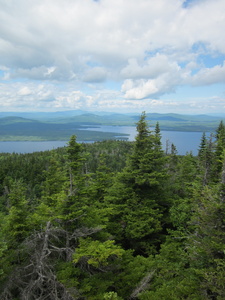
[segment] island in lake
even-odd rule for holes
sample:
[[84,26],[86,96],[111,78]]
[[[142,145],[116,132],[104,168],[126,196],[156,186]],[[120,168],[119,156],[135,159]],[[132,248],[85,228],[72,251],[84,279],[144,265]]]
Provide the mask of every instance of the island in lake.
[[[0,113],[0,141],[68,141],[72,135],[76,135],[78,140],[85,141],[98,141],[112,139],[120,139],[127,140],[129,136],[127,133],[119,133],[119,137],[117,130],[107,132],[98,130],[98,126],[135,126],[140,116],[139,114],[127,114],[107,113],[97,112],[93,113],[82,111],[67,111],[63,112],[50,112],[46,113],[28,112],[4,112]],[[201,115],[162,114],[154,113],[146,113],[146,119],[153,128],[158,121],[161,130],[166,131],[199,132],[214,132],[220,121],[225,118],[217,116]]]

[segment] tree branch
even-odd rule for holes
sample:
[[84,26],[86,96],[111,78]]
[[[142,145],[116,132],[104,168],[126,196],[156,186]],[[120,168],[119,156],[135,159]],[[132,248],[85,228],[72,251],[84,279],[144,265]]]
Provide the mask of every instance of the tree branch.
[[153,277],[155,272],[156,272],[156,270],[152,270],[154,271],[147,273],[145,277],[143,278],[135,289],[130,296],[130,299],[134,299],[138,297],[138,293],[139,294],[145,290],[149,287],[149,284]]

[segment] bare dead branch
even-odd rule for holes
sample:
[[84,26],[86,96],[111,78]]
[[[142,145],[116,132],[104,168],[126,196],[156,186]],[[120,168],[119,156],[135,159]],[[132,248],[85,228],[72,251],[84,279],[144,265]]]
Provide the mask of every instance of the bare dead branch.
[[88,236],[101,230],[101,228],[80,228],[71,233],[60,227],[54,227],[49,220],[44,230],[40,232],[34,232],[21,246],[27,259],[24,261],[24,265],[15,269],[12,273],[5,286],[3,292],[0,296],[1,300],[11,300],[16,296],[12,294],[16,291],[21,300],[68,300],[73,300],[81,298],[76,288],[72,288],[69,290],[60,282],[57,279],[54,268],[54,263],[58,257],[66,261],[71,261],[75,248],[77,244],[76,240],[80,237]]
[[143,278],[135,289],[130,296],[130,299],[134,299],[138,297],[138,293],[139,294],[145,290],[149,287],[149,284],[153,277],[155,272],[156,272],[156,270],[152,270],[154,271],[147,273],[145,277]]

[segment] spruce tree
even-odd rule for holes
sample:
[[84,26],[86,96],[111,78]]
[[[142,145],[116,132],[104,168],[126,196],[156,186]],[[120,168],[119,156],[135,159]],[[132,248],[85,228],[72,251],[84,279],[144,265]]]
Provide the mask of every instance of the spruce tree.
[[203,180],[202,178],[203,185],[205,185],[209,183],[211,181],[212,177],[213,173],[212,175],[213,167],[212,169],[214,156],[213,150],[213,146],[212,135],[207,139],[205,132],[204,132],[202,136],[200,145],[198,153],[198,156],[200,168],[200,172],[202,175]]
[[215,152],[214,171],[214,176],[216,179],[218,181],[220,177],[220,174],[222,170],[222,164],[223,164],[222,160],[223,152],[225,148],[225,126],[223,122],[224,121],[221,121],[216,131],[215,140]]
[[11,181],[9,189],[9,194],[7,195],[8,201],[8,212],[5,217],[5,221],[2,230],[5,236],[8,246],[14,248],[21,242],[26,238],[29,232],[29,226],[28,222],[29,216],[29,210],[28,201],[26,195],[26,186],[22,181],[18,180],[19,181]]
[[137,134],[132,153],[128,159],[127,164],[123,171],[116,177],[114,185],[109,189],[109,193],[106,198],[114,209],[114,213],[109,224],[109,229],[113,235],[115,235],[119,242],[122,242],[126,248],[133,248],[139,253],[150,253],[154,252],[162,240],[163,236],[163,227],[166,222],[162,220],[166,213],[168,203],[166,198],[164,189],[167,176],[165,168],[165,157],[161,148],[159,127],[157,125],[155,133],[149,130],[148,124],[146,120],[146,114],[142,113],[140,120],[137,124]]

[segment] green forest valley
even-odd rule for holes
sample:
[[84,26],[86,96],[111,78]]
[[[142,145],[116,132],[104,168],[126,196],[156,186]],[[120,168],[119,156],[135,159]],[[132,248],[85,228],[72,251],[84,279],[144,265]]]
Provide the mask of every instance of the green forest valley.
[[186,300],[225,299],[225,131],[225,125],[221,122],[211,137],[202,136],[197,157],[189,153],[183,156],[177,154],[176,146],[172,144],[170,150],[165,153],[162,149],[159,123],[155,124],[155,129],[151,131],[144,112],[137,123],[137,135],[134,142],[110,140],[88,144],[78,144],[76,136],[72,135],[66,147],[48,151],[25,154],[0,153],[0,260],[0,300],[123,300],[127,299],[150,300]]

